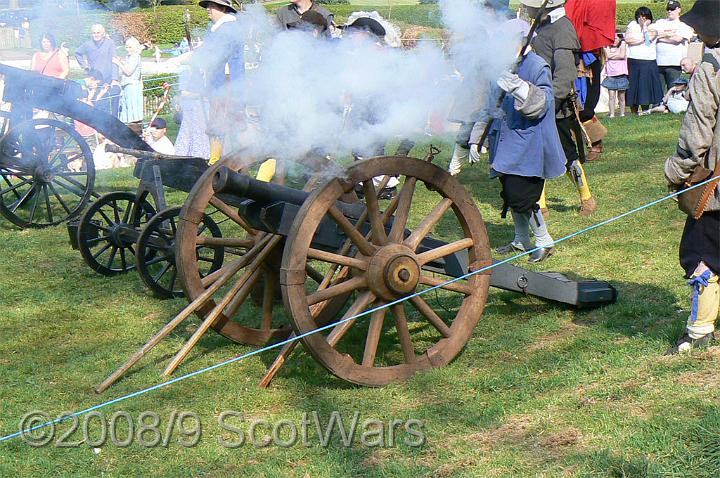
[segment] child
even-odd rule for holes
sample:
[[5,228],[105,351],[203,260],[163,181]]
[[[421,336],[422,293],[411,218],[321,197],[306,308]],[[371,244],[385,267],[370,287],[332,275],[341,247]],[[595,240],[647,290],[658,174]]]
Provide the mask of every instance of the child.
[[145,140],[156,152],[168,155],[175,155],[175,149],[170,139],[166,136],[167,130],[167,125],[165,120],[161,118],[155,118],[143,135]]
[[600,85],[608,89],[609,95],[609,118],[615,118],[616,106],[619,100],[619,116],[624,118],[626,105],[625,98],[625,93],[629,86],[627,60],[627,46],[623,39],[616,33],[613,45],[604,49],[607,60],[605,67],[607,76]]
[[646,115],[657,112],[666,113],[670,112],[671,113],[677,114],[686,112],[690,101],[686,97],[688,82],[688,80],[684,78],[678,78],[673,82],[673,86],[669,88],[660,105],[649,110],[644,111],[638,114],[641,115]]

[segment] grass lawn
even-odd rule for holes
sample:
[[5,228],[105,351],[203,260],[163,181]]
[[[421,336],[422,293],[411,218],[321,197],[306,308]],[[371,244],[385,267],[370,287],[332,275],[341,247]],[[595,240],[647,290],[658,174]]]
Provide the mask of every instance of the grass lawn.
[[[0,476],[294,476],[298,477],[465,476],[718,476],[720,469],[719,348],[674,358],[661,357],[680,332],[689,309],[688,292],[677,263],[677,248],[684,217],[670,201],[559,245],[558,254],[536,269],[610,281],[619,289],[619,302],[600,309],[583,311],[492,289],[484,314],[465,350],[448,366],[418,375],[408,382],[377,389],[354,387],[331,376],[304,351],[298,350],[266,391],[256,385],[275,354],[271,351],[100,410],[105,419],[122,409],[136,419],[144,411],[155,411],[166,421],[174,410],[195,412],[203,424],[203,435],[195,447],[179,446],[176,433],[167,447],[118,446],[30,447],[18,438],[0,444]],[[0,305],[0,435],[16,432],[20,417],[35,409],[54,415],[79,410],[159,382],[164,366],[198,324],[195,319],[187,321],[124,379],[100,397],[92,389],[125,360],[186,303],[183,299],[160,301],[150,297],[136,273],[108,278],[95,275],[69,246],[65,227],[20,231],[0,219]],[[674,149],[681,117],[661,115],[610,120],[604,160],[585,167],[600,208],[590,219],[577,216],[578,196],[566,178],[549,182],[550,231],[558,238],[665,195],[662,163]],[[357,439],[346,449],[336,435],[324,448],[311,427],[309,445],[225,448],[217,440],[238,438],[219,428],[218,416],[227,409],[242,412],[246,431],[252,419],[301,421],[303,413],[317,412],[325,422],[335,409],[349,422],[356,410],[364,420],[421,419],[427,442],[421,447],[406,446],[401,437],[393,447],[366,447]],[[486,164],[466,168],[461,179],[473,193],[487,223],[493,247],[512,239],[512,221],[500,219],[499,181],[488,179]],[[186,373],[252,350],[208,332],[178,372]],[[127,169],[98,173],[98,191],[134,190],[136,182]],[[446,166],[451,150],[448,138],[443,143],[438,165]],[[445,315],[442,298],[428,297],[429,304]],[[180,204],[185,194],[172,192],[169,200]],[[412,153],[423,157],[426,145],[418,145]],[[70,430],[69,424],[60,424],[57,435]],[[69,440],[78,441],[80,429]]]

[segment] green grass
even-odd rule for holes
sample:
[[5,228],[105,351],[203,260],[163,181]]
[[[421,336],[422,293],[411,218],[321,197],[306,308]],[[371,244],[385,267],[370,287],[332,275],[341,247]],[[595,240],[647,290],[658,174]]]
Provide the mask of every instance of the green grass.
[[[203,422],[203,437],[195,448],[183,448],[173,441],[168,448],[104,447],[97,454],[84,445],[77,448],[31,448],[18,439],[0,444],[0,476],[295,476],[299,477],[462,476],[684,476],[707,477],[720,475],[720,391],[717,373],[720,357],[717,347],[688,357],[664,358],[662,354],[681,330],[689,309],[688,291],[676,258],[684,217],[670,201],[559,245],[558,254],[537,268],[610,281],[619,289],[619,303],[599,309],[582,311],[492,289],[484,314],[466,348],[451,365],[418,375],[409,382],[376,389],[351,386],[329,375],[305,351],[297,351],[268,390],[257,389],[257,382],[274,356],[271,351],[101,410],[106,417],[121,409],[136,417],[147,409],[167,418],[174,409],[196,412]],[[198,323],[193,318],[176,331],[109,392],[99,397],[91,390],[127,358],[184,305],[185,300],[159,301],[151,297],[135,273],[111,278],[96,276],[69,246],[64,226],[41,230],[18,231],[2,219],[0,223],[0,305],[0,434],[16,432],[20,416],[32,410],[45,410],[53,415],[84,408],[159,382],[162,369]],[[671,115],[609,120],[604,160],[585,167],[600,208],[590,219],[577,216],[578,198],[569,181],[562,178],[549,182],[550,232],[557,238],[662,196],[665,192],[662,164],[674,150],[681,118]],[[217,418],[222,410],[238,410],[250,419],[299,421],[303,412],[318,411],[325,419],[333,409],[349,417],[358,409],[362,418],[423,420],[427,443],[422,447],[367,448],[357,442],[347,450],[336,440],[329,445],[258,448],[248,445],[232,450],[220,447]],[[512,221],[500,219],[499,182],[487,178],[487,165],[467,167],[460,178],[473,193],[484,217],[494,247],[512,238]],[[210,331],[178,372],[188,372],[255,349],[232,343]],[[126,169],[99,173],[99,191],[133,190],[137,183]],[[445,167],[451,150],[449,141],[436,141],[444,150],[437,163]],[[431,207],[429,193],[420,191],[418,209]],[[429,302],[440,312],[449,304],[430,296]],[[185,193],[172,192],[169,201],[180,204]],[[422,157],[426,148],[419,144],[412,154]]]

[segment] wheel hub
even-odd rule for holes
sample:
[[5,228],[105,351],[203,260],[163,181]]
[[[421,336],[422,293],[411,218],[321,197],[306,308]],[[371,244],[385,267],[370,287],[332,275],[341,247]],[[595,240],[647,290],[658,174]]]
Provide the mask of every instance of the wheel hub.
[[399,243],[380,248],[372,257],[368,269],[368,282],[375,295],[387,300],[392,300],[412,294],[416,290],[421,274],[420,266],[413,251]]
[[45,167],[37,167],[34,174],[34,179],[39,182],[47,184],[52,182],[55,176],[54,172],[50,169]]
[[128,226],[123,223],[118,224],[111,225],[109,236],[110,241],[113,245],[121,248],[126,247],[126,242],[123,238],[123,233],[126,227]]

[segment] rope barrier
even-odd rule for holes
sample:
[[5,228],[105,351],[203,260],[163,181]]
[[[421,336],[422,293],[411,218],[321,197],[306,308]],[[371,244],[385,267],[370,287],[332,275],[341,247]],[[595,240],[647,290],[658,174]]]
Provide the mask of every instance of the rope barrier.
[[[343,323],[369,315],[379,310],[390,307],[426,293],[439,289],[445,286],[487,271],[530,254],[541,248],[536,247],[487,266],[402,298],[318,328],[309,332],[304,333],[221,362],[149,387],[112,399],[90,407],[32,427],[0,437],[0,442],[4,442],[36,430],[61,423],[91,412],[162,388],[245,359],[301,339],[308,336],[334,327]],[[556,240],[555,244],[563,242],[636,213],[691,190],[705,185],[713,181],[719,181],[720,177],[714,177],[680,191],[672,193],[608,219],[562,237]]]

